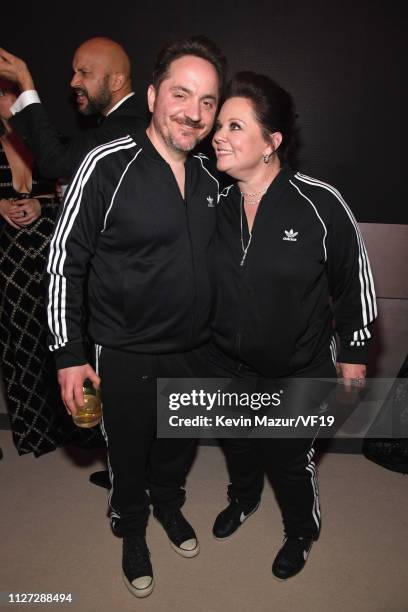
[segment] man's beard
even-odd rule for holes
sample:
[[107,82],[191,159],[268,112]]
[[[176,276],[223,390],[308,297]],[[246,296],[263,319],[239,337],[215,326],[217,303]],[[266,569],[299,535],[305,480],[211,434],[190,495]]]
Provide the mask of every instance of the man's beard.
[[[171,134],[168,137],[164,139],[167,145],[179,152],[183,152],[187,153],[193,150],[204,137],[205,136],[194,136],[193,141],[188,145],[182,145],[176,141]],[[195,122],[186,118],[179,124],[184,125],[198,129],[202,129],[204,127],[200,121]]]
[[171,137],[170,137],[166,139],[166,144],[175,150],[175,151],[188,153],[194,149],[200,141],[200,139],[196,138],[192,142],[190,145],[183,145],[183,146]]
[[99,114],[103,114],[111,104],[112,100],[112,94],[108,86],[109,76],[105,75],[102,83],[97,93],[94,97],[90,97],[86,89],[79,88],[75,88],[75,92],[80,92],[88,101],[87,105],[82,109],[78,109],[80,113],[86,116]]

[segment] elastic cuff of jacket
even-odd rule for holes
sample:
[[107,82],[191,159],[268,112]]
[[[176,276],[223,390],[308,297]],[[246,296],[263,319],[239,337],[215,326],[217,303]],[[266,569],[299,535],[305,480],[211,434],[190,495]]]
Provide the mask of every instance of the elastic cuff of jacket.
[[337,362],[341,363],[360,364],[367,364],[369,356],[369,343],[367,343],[363,346],[346,346],[340,350],[339,354],[337,357]]
[[68,346],[58,350],[55,354],[55,361],[57,370],[65,368],[84,365],[88,363],[88,359],[86,358],[84,348],[82,342],[77,343],[73,343]]

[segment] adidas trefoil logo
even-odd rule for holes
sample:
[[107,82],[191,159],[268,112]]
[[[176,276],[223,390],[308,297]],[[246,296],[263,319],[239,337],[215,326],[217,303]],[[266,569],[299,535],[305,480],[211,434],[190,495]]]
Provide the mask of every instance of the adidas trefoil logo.
[[298,232],[296,232],[292,229],[288,230],[285,230],[285,235],[283,238],[284,241],[297,241]]
[[209,195],[206,199],[208,203],[208,207],[214,207],[214,198],[210,196]]

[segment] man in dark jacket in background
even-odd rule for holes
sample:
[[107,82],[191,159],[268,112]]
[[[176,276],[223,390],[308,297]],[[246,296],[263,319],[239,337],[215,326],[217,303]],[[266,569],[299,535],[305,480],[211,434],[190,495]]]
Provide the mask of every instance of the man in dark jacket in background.
[[132,90],[130,60],[122,46],[109,38],[98,37],[87,40],[76,50],[73,60],[73,75],[71,86],[75,92],[78,110],[83,115],[99,114],[104,119],[97,128],[80,132],[70,139],[64,138],[50,121],[37,93],[32,77],[24,61],[0,48],[0,75],[17,83],[22,93],[11,109],[14,115],[10,122],[15,132],[24,139],[31,150],[41,173],[50,178],[69,178],[84,156],[95,146],[134,131],[137,127],[147,122],[146,114],[140,107]]

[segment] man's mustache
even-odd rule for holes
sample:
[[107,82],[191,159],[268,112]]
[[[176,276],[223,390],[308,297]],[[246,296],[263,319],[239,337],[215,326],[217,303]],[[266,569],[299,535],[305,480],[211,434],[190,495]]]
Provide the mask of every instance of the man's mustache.
[[204,127],[200,120],[195,121],[187,117],[186,117],[182,120],[177,120],[181,125],[185,125],[185,126],[197,129],[200,129]]

